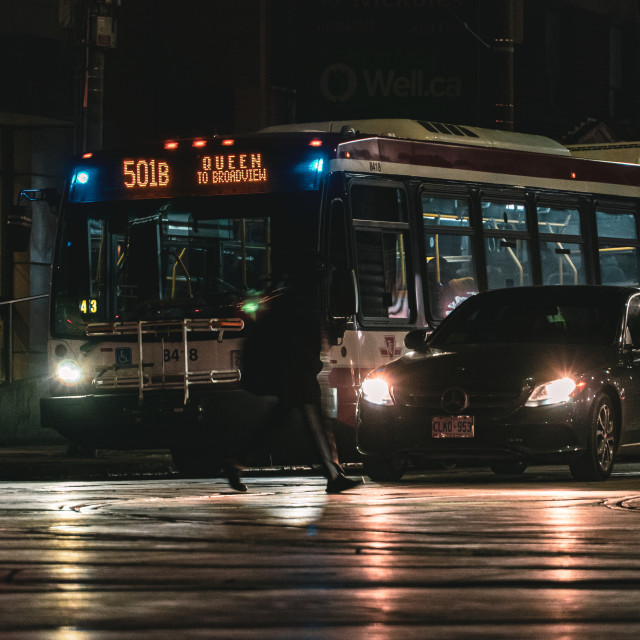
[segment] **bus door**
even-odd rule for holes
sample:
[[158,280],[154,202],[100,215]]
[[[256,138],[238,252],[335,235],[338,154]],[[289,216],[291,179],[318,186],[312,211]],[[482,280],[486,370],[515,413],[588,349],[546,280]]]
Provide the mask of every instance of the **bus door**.
[[358,304],[356,329],[345,332],[344,347],[353,353],[352,366],[354,382],[358,388],[365,375],[372,369],[398,357],[405,351],[403,339],[416,317],[414,282],[410,259],[410,233],[406,192],[402,186],[389,183],[353,182],[349,192],[352,223],[352,245]]

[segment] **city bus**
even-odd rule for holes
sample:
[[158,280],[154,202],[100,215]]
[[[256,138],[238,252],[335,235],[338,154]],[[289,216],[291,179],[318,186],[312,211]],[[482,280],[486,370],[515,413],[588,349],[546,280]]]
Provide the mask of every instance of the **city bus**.
[[[226,451],[257,430],[274,399],[247,393],[242,384],[242,344],[245,335],[288,273],[306,274],[323,318],[323,368],[319,375],[325,412],[333,423],[342,460],[357,460],[354,432],[356,395],[367,372],[405,353],[404,336],[415,328],[433,328],[463,300],[481,290],[539,284],[640,284],[638,210],[640,202],[640,166],[577,158],[558,142],[539,136],[414,120],[358,120],[270,127],[254,134],[178,139],[122,150],[99,150],[74,159],[62,199],[50,297],[50,391],[41,400],[41,423],[80,446],[107,449],[170,448],[177,469],[191,473],[214,473]],[[266,461],[275,464],[304,463],[310,450],[294,416],[276,437]]]

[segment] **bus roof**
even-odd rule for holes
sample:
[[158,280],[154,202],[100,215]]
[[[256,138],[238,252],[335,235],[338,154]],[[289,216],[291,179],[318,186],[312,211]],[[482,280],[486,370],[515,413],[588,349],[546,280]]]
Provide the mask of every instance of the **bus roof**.
[[577,157],[595,160],[601,160],[624,163],[640,164],[640,141],[628,141],[626,142],[602,143],[575,145],[569,145],[568,148],[572,156]]
[[571,193],[587,193],[640,198],[640,164],[627,162],[595,161],[570,153],[569,149],[546,137],[454,125],[442,125],[426,121],[380,119],[324,122],[272,126],[255,133],[167,141],[126,150],[105,150],[76,159],[70,181],[71,199],[76,202],[196,195],[224,195],[320,189],[322,175],[328,171],[343,171],[363,174],[407,176],[424,179],[565,191]]
[[539,188],[577,193],[593,193],[640,198],[640,166],[636,164],[599,161],[562,155],[547,155],[539,153],[524,153],[519,150],[468,146],[378,137],[343,140],[338,146],[335,160],[331,160],[331,169],[378,174],[405,175],[440,180],[495,184],[495,185]]
[[260,131],[264,133],[305,132],[327,132],[357,135],[371,135],[375,136],[407,139],[419,141],[444,142],[487,147],[567,156],[571,155],[568,149],[552,139],[543,136],[506,131],[494,130],[471,126],[447,124],[429,121],[406,119],[363,119],[279,125],[271,126]]

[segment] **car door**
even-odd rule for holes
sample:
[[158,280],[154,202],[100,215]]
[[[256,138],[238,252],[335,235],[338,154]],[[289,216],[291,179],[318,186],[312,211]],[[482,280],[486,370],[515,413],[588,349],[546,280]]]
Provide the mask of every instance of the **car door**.
[[629,377],[626,383],[629,386],[625,389],[624,412],[624,429],[621,439],[623,453],[625,446],[636,444],[640,445],[640,294],[635,294],[628,300],[624,331],[624,348],[628,361],[628,365],[631,369]]

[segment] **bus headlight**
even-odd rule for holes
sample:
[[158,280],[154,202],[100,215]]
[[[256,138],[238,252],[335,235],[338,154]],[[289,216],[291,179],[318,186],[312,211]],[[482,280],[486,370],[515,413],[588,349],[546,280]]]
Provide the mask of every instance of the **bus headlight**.
[[393,405],[394,403],[389,384],[382,378],[367,378],[362,382],[361,391],[364,399],[374,404],[381,405]]
[[82,376],[82,370],[76,362],[72,360],[62,360],[57,366],[55,373],[55,377],[64,384],[69,385],[75,384],[81,380]]
[[577,383],[571,378],[566,377],[537,385],[532,392],[525,404],[528,407],[535,407],[539,406],[557,404],[569,401],[574,394],[576,389],[581,390],[585,383]]

